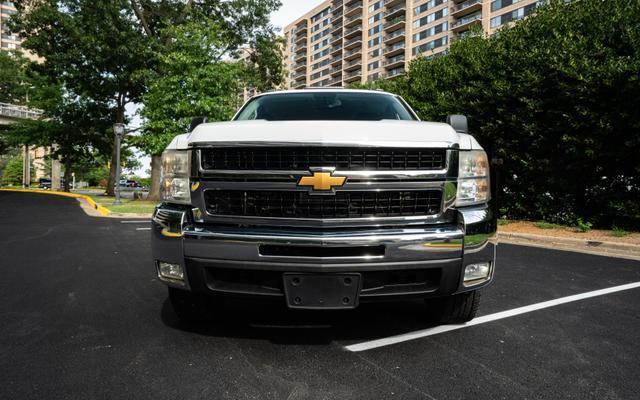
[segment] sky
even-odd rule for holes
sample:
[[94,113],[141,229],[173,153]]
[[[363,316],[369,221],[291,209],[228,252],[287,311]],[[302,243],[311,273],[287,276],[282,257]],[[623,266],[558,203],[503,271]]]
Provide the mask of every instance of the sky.
[[281,9],[271,14],[271,21],[274,26],[282,28],[323,2],[320,0],[281,0],[282,4]]
[[[278,33],[282,33],[282,28],[289,24],[302,15],[322,3],[322,0],[282,0],[282,7],[271,15],[271,23],[276,27],[281,29]],[[134,174],[140,176],[148,176],[147,172],[150,168],[150,158],[138,152],[139,161],[142,163],[142,167],[135,171]],[[131,121],[129,125],[130,128],[138,127],[142,122],[139,117],[135,115],[137,108],[134,104],[126,108]]]

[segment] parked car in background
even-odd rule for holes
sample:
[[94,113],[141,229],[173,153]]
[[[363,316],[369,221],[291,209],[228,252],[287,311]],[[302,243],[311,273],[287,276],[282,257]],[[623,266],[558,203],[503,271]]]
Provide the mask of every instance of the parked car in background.
[[[49,178],[40,178],[38,181],[38,187],[41,189],[50,190],[52,187],[52,180]],[[64,187],[64,178],[60,178],[60,187]]]

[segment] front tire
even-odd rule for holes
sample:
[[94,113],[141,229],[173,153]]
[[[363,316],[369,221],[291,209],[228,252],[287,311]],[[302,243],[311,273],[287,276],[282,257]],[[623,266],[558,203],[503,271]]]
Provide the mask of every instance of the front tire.
[[190,292],[185,290],[169,287],[168,289],[170,302],[171,302],[173,310],[181,321],[189,323],[210,321],[213,315],[212,302],[204,295]]
[[470,321],[475,318],[480,302],[481,292],[478,290],[462,293],[450,296],[426,300],[427,308],[427,317],[430,322],[442,324],[453,323],[462,323]]

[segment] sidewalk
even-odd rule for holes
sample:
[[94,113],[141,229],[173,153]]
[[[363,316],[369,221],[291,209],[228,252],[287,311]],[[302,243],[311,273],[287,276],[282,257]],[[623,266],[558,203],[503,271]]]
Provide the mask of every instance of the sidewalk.
[[501,243],[509,243],[529,246],[551,248],[562,250],[576,251],[585,253],[619,257],[640,260],[640,232],[630,232],[621,237],[612,236],[614,231],[598,230],[590,230],[586,232],[575,232],[574,228],[564,227],[556,227],[549,229],[537,228],[533,222],[519,221],[514,221],[498,227],[498,236]]

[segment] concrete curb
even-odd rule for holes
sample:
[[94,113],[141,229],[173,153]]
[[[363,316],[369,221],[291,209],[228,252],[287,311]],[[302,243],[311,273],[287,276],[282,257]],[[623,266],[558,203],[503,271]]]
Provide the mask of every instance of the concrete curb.
[[108,216],[110,214],[110,210],[96,203],[90,196],[86,195],[73,193],[54,191],[47,190],[29,189],[19,189],[1,188],[0,191],[11,192],[35,193],[42,194],[46,194],[62,196],[67,197],[77,198],[85,200],[90,206],[104,216]]
[[621,243],[580,239],[558,237],[541,235],[510,232],[498,232],[499,242],[549,248],[554,249],[576,251],[591,254],[610,256],[640,260],[640,245]]

